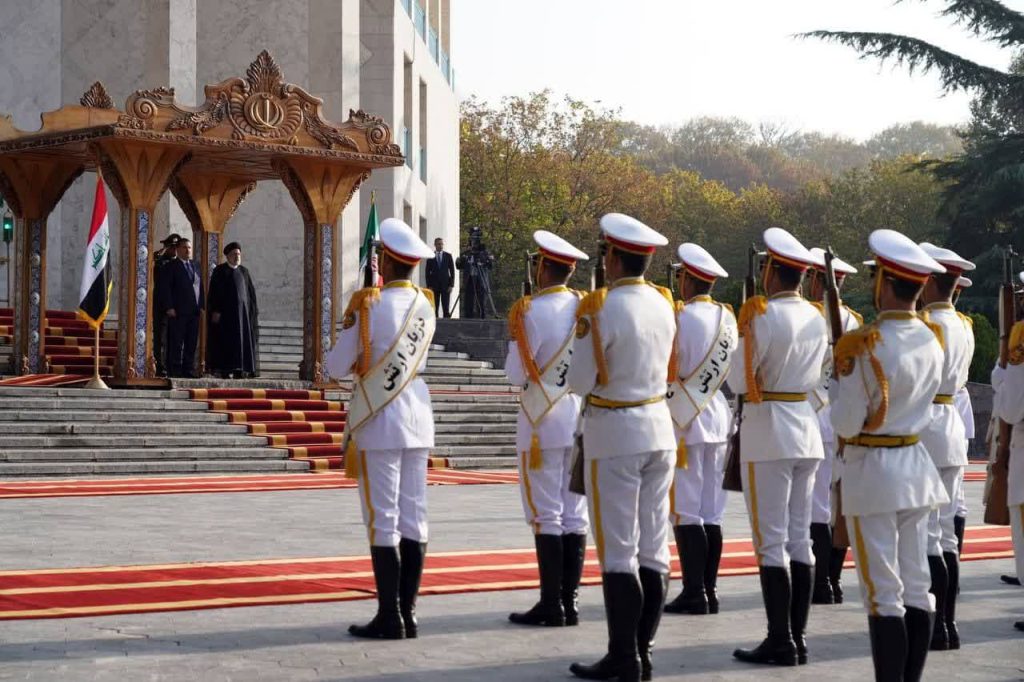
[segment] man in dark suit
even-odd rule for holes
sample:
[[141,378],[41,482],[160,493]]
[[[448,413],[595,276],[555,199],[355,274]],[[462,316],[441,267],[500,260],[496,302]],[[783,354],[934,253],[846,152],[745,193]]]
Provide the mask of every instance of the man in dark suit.
[[177,252],[178,258],[165,266],[166,272],[165,285],[162,289],[163,299],[161,303],[167,318],[167,361],[169,377],[189,377],[194,375],[194,360],[199,331],[200,314],[205,305],[203,287],[198,266],[191,261],[193,250],[190,240],[182,238],[178,243]]
[[434,239],[435,253],[434,257],[426,260],[426,286],[433,291],[435,300],[435,315],[440,316],[438,308],[442,308],[445,319],[450,317],[450,294],[454,284],[455,270],[452,255],[444,250],[444,242],[442,238]]

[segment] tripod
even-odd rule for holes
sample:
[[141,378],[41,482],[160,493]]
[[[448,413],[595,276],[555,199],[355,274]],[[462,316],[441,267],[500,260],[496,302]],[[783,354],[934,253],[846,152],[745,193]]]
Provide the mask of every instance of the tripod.
[[497,316],[496,307],[493,300],[487,269],[471,255],[467,260],[465,277],[460,295],[451,308],[456,309],[464,291],[468,302],[466,313],[468,318],[475,318],[484,319],[488,317],[488,305],[490,310],[490,316]]

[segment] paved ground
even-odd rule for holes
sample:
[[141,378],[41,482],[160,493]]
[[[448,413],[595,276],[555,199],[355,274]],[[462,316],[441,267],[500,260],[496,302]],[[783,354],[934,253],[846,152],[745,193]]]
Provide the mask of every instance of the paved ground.
[[[574,660],[594,660],[603,653],[605,634],[600,588],[583,589],[583,626],[559,630],[516,628],[505,621],[508,610],[528,607],[536,595],[525,591],[427,597],[421,600],[421,639],[390,643],[356,641],[344,633],[349,623],[367,620],[374,609],[371,601],[0,623],[0,680],[314,680],[460,682],[479,681],[568,680],[567,666]],[[357,554],[366,553],[355,490],[8,500],[0,502],[0,528],[4,529],[1,569]],[[693,618],[665,616],[656,655],[657,680],[710,679],[863,680],[871,677],[866,625],[853,571],[846,578],[851,599],[842,606],[814,607],[810,618],[812,664],[798,669],[756,669],[732,661],[733,646],[753,644],[763,636],[764,619],[756,577],[723,578],[720,585],[724,611],[716,617]],[[960,618],[964,650],[930,655],[927,679],[1024,680],[1024,636],[1010,627],[1013,619],[1024,617],[1024,589],[1001,586],[997,575],[1012,571],[1010,560],[965,563]],[[532,541],[521,519],[517,487],[511,485],[430,487],[432,550],[527,547]],[[740,497],[730,500],[726,529],[729,537],[750,536]],[[982,483],[968,483],[969,503],[979,518]]]

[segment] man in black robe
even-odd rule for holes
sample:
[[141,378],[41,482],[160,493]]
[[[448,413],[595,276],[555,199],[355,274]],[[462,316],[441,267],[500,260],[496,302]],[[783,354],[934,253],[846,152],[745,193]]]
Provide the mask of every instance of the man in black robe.
[[239,243],[233,242],[223,248],[227,261],[217,266],[212,273],[207,299],[208,322],[207,365],[211,372],[219,374],[225,378],[259,376],[258,325],[258,309],[255,289],[248,271],[242,264],[242,251]]

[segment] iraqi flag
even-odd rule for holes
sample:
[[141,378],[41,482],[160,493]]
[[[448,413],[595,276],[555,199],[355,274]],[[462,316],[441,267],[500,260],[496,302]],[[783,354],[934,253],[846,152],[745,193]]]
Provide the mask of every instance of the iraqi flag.
[[101,325],[108,312],[112,282],[109,257],[110,241],[110,234],[105,191],[101,176],[97,176],[97,183],[92,217],[86,249],[80,293],[80,303],[77,312],[78,318],[86,321],[94,329]]

